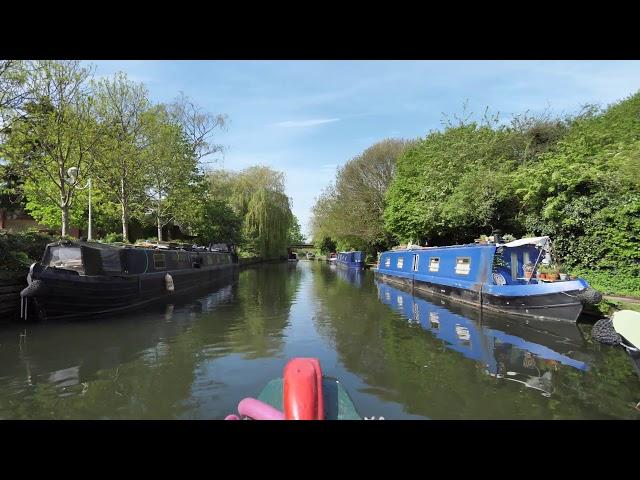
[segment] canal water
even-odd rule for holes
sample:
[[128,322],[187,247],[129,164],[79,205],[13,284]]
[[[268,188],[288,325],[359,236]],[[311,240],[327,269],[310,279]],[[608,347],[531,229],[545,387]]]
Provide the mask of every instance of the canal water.
[[623,349],[604,346],[590,340],[590,325],[528,324],[524,321],[485,315],[438,299],[419,297],[391,285],[376,282],[371,272],[346,271],[324,263],[302,261],[295,263],[265,265],[242,270],[236,283],[215,287],[195,297],[125,315],[79,321],[0,325],[0,419],[221,419],[234,412],[240,399],[257,395],[268,380],[280,376],[287,360],[295,356],[318,357],[325,374],[336,377],[346,386],[361,415],[398,419],[640,419],[640,412],[634,408],[640,400],[640,378]]

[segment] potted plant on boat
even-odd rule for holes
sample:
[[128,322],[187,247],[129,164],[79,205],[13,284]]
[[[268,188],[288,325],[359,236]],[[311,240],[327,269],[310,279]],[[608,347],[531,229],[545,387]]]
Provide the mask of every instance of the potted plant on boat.
[[558,267],[554,266],[549,266],[547,272],[547,279],[554,281],[555,281],[559,280],[560,276],[559,275],[559,271]]
[[540,265],[540,267],[538,269],[538,278],[541,279],[546,280],[547,278],[548,267],[545,265]]
[[564,281],[568,279],[569,278],[565,267],[560,266],[558,269],[559,276],[561,281]]

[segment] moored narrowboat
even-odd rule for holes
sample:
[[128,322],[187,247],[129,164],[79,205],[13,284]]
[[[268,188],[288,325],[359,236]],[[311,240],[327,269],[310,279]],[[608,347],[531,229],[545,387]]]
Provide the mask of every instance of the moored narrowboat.
[[336,261],[337,265],[348,268],[362,269],[364,266],[364,253],[360,251],[352,251],[348,252],[340,252],[337,254]]
[[116,312],[134,308],[178,294],[185,293],[226,277],[231,279],[238,266],[237,258],[231,246],[224,251],[218,247],[214,250],[201,247],[188,250],[137,248],[78,241],[61,241],[48,244],[41,261],[32,265],[27,279],[29,284],[21,293],[22,300],[21,317],[27,319],[35,314],[42,319],[73,318]]
[[457,301],[486,309],[517,316],[556,320],[577,321],[585,303],[599,303],[601,295],[580,278],[558,281],[538,279],[533,275],[541,265],[550,262],[550,241],[548,237],[534,237],[503,243],[470,244],[441,247],[421,247],[389,251],[381,254],[378,267],[374,271],[376,276],[384,280],[409,286],[417,292],[421,291],[451,298]]

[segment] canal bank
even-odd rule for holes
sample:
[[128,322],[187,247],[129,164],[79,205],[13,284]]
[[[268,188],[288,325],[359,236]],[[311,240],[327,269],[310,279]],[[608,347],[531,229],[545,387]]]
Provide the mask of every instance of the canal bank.
[[252,265],[241,269],[237,283],[219,286],[172,304],[150,307],[141,312],[98,319],[5,325],[0,328],[0,418],[64,418],[221,419],[235,410],[240,399],[258,395],[268,380],[281,376],[285,362],[294,357],[319,357],[324,373],[341,380],[362,416],[390,419],[489,418],[571,419],[640,418],[634,407],[640,397],[640,383],[624,351],[590,341],[588,325],[563,342],[563,333],[492,317],[478,318],[470,311],[415,297],[399,290],[382,290],[368,270],[354,273],[318,261]]

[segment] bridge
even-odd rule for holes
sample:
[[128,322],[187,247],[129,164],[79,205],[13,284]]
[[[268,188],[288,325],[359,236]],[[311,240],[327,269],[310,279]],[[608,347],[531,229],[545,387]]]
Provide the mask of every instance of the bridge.
[[288,246],[288,249],[303,249],[305,248],[310,249],[315,248],[315,245],[313,244],[304,244],[300,243],[302,244],[293,244]]

